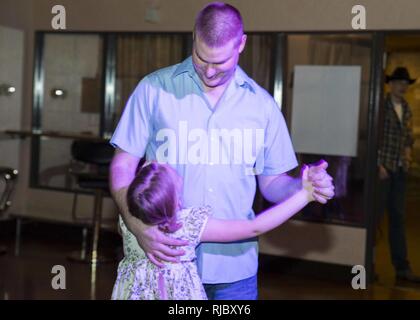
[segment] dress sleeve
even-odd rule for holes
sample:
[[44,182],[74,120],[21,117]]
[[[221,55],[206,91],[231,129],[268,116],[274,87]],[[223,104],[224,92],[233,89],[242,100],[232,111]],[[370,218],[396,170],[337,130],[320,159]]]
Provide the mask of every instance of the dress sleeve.
[[210,206],[203,206],[201,207],[193,207],[185,219],[183,229],[184,227],[185,234],[189,243],[197,246],[199,242],[209,217],[213,214]]

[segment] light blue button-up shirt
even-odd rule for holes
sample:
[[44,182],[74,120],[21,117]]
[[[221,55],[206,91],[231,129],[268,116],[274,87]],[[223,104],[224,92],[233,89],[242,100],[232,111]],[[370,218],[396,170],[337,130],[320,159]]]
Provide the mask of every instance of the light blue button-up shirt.
[[[254,219],[252,205],[256,190],[256,174],[275,175],[289,171],[298,165],[283,115],[271,95],[258,85],[238,66],[230,83],[214,109],[210,105],[204,93],[202,84],[189,57],[182,63],[158,70],[141,80],[129,99],[111,140],[111,144],[133,155],[171,164],[184,179],[183,192],[184,207],[210,205],[213,210],[213,217],[221,219]],[[256,238],[232,243],[202,243],[197,248],[197,264],[203,283],[230,283],[250,277],[257,273],[258,261],[258,244]]]

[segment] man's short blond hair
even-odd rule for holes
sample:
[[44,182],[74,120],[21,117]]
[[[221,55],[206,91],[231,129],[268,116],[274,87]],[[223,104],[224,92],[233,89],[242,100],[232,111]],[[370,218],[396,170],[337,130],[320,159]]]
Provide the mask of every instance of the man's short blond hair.
[[195,21],[194,34],[197,36],[210,47],[221,47],[233,39],[237,39],[238,40],[237,44],[239,45],[243,32],[243,24],[240,12],[234,7],[228,4],[221,2],[212,2],[205,6],[198,14]]

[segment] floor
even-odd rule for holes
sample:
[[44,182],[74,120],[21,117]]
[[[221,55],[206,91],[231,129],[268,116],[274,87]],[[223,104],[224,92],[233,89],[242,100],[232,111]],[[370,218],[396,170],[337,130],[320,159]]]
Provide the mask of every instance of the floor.
[[[22,249],[18,257],[14,255],[14,221],[0,222],[0,244],[8,247],[7,253],[0,256],[0,299],[109,299],[116,273],[117,262],[103,264],[98,267],[94,290],[92,290],[90,265],[70,261],[67,257],[71,252],[80,249],[81,228],[58,226],[42,223],[32,223],[28,225],[23,225]],[[317,278],[312,276],[293,275],[261,265],[259,273],[259,299],[411,299],[420,300],[420,288],[395,286],[393,271],[389,256],[386,232],[387,227],[385,218],[381,226],[381,232],[377,235],[376,272],[379,280],[365,290],[354,290],[348,281]],[[418,211],[420,204],[419,190],[420,182],[417,180],[411,183],[407,198],[407,227],[409,254],[413,270],[420,275],[420,215]],[[119,236],[105,231],[102,235],[101,251],[106,250],[114,255],[121,252]],[[56,264],[65,267],[66,278],[65,283],[61,283],[66,289],[53,289],[52,284],[56,279],[57,274],[51,271]]]
[[[10,252],[0,258],[0,299],[83,299],[110,299],[117,263],[107,263],[98,267],[95,293],[91,292],[91,279],[90,266],[86,264],[71,262],[66,258],[66,254],[78,248],[73,244],[51,243],[40,240],[36,240],[30,243],[26,243],[20,257],[16,257]],[[276,272],[260,269],[259,276],[259,299],[416,299],[420,299],[420,291],[383,285],[373,285],[367,290],[353,290],[348,282],[326,280],[300,276],[283,274]],[[51,273],[54,265],[63,265],[66,273],[65,283],[60,283],[66,288],[54,290],[51,285],[57,273]]]

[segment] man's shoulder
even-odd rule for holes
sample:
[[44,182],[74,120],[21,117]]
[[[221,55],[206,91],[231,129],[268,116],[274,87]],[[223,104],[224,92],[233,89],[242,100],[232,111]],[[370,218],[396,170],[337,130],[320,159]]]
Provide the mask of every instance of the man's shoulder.
[[276,101],[272,95],[264,88],[257,83],[252,79],[253,83],[253,87],[255,91],[257,97],[260,102],[259,105],[262,106],[271,112],[273,109],[278,110],[280,109]]
[[243,79],[247,84],[255,95],[257,99],[261,102],[261,104],[266,106],[270,108],[274,106],[276,106],[276,102],[272,95],[264,88],[261,86],[253,79],[240,67],[238,69],[238,74],[239,79]]
[[135,94],[144,94],[146,89],[149,95],[153,92],[157,92],[161,89],[172,88],[173,86],[174,73],[177,69],[180,64],[176,64],[161,68],[154,71],[148,74],[141,79],[138,83],[134,91]]
[[167,81],[171,79],[172,78],[175,71],[181,63],[177,63],[177,64],[172,65],[158,69],[157,70],[150,73],[143,78],[147,81],[155,82],[158,81],[158,82]]

